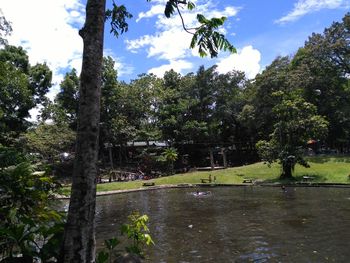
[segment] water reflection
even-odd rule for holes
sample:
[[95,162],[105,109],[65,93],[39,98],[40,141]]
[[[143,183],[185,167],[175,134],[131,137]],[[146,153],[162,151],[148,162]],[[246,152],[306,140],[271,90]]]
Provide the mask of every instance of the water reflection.
[[97,208],[97,245],[101,245],[103,240],[119,234],[119,226],[133,210],[137,210],[150,216],[150,229],[156,245],[149,250],[149,262],[307,262],[325,262],[329,261],[346,262],[350,257],[350,251],[348,247],[350,240],[350,210],[349,189],[305,188],[286,188],[285,191],[279,188],[247,187],[239,188],[218,188],[202,189],[198,191],[211,191],[210,196],[200,197],[192,196],[193,189],[166,189],[154,191],[147,191],[99,197]]

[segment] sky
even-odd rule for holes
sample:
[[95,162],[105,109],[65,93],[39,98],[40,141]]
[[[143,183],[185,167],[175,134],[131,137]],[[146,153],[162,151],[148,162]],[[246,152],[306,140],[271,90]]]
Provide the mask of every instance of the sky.
[[[197,50],[189,49],[191,36],[182,30],[180,17],[176,16],[169,19],[165,18],[164,13],[165,0],[152,0],[148,2],[144,0],[115,0],[116,4],[124,4],[133,15],[132,19],[128,20],[129,30],[117,39],[110,33],[110,26],[106,23],[104,55],[113,57],[118,71],[118,79],[128,82],[143,73],[152,73],[162,77],[165,71],[172,69],[182,74],[196,72],[201,65],[208,67],[216,64],[218,73],[225,73],[232,70],[244,71],[248,78],[253,78],[278,56],[293,55],[304,43],[313,32],[320,33],[334,21],[341,21],[342,17],[350,10],[350,0],[204,0],[191,0],[197,5],[193,11],[183,10],[184,22],[190,26],[196,26],[196,14],[200,13],[208,18],[215,17],[227,17],[224,27],[220,29],[237,49],[236,55],[223,52],[215,59],[199,57]],[[8,39],[9,44],[24,47],[27,51],[32,65],[39,63],[47,63],[53,72],[53,86],[48,96],[52,99],[59,90],[59,84],[67,71],[76,68],[80,73],[83,44],[77,32],[84,25],[86,0],[0,0],[0,8],[4,16],[12,23],[13,33]],[[107,0],[107,5],[111,7],[111,1]]]

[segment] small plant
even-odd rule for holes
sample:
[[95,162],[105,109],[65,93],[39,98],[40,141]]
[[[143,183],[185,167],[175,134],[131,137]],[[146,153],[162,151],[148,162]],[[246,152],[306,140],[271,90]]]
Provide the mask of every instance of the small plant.
[[140,215],[139,212],[135,211],[128,218],[130,223],[126,224],[123,224],[121,230],[122,235],[126,235],[132,242],[131,246],[124,247],[128,253],[133,253],[138,255],[143,258],[144,256],[143,248],[145,244],[148,246],[154,243],[149,233],[149,230],[147,226],[149,219],[147,215]]
[[168,148],[164,150],[164,151],[157,159],[157,161],[166,165],[166,169],[169,174],[174,174],[174,162],[177,160],[178,156],[177,150],[174,148]]
[[104,241],[105,247],[108,250],[106,251],[104,250],[99,252],[96,259],[96,263],[103,263],[107,262],[111,263],[114,255],[116,257],[120,255],[119,251],[115,249],[117,248],[116,247],[120,242],[117,238],[113,238]]
[[[128,223],[122,225],[121,230],[121,235],[126,235],[129,240],[131,240],[131,245],[125,247],[125,251],[128,253],[134,254],[140,257],[140,258],[144,258],[144,246],[146,245],[148,246],[154,243],[149,233],[149,230],[147,226],[149,219],[148,215],[141,215],[136,211],[128,216]],[[111,263],[114,257],[119,257],[122,251],[116,249],[117,245],[121,243],[116,237],[111,239],[105,240],[105,249],[99,252],[96,258],[96,263]]]

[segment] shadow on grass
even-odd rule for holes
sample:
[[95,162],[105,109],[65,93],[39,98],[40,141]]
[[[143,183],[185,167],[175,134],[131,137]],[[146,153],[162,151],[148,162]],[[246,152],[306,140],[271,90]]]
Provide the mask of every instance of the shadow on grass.
[[287,179],[282,179],[279,177],[271,179],[267,179],[261,182],[264,183],[277,183],[284,184],[303,183],[321,183],[326,181],[326,177],[316,174],[305,174],[303,175],[297,175]]

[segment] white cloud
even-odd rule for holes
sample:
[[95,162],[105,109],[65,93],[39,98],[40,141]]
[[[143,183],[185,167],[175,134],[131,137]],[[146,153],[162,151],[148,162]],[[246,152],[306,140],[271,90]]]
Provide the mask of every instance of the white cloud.
[[[140,13],[137,20],[138,21],[144,18],[156,17],[155,25],[157,32],[152,35],[145,35],[135,39],[126,41],[127,49],[131,52],[136,53],[141,50],[147,52],[147,56],[159,59],[168,60],[169,64],[165,65],[160,68],[157,68],[157,72],[163,72],[163,68],[171,69],[171,67],[175,65],[180,69],[189,69],[189,64],[184,64],[184,59],[199,55],[195,52],[189,49],[192,36],[184,31],[182,27],[180,17],[175,15],[168,19],[163,15],[165,0],[156,0],[149,10],[149,11]],[[185,22],[186,26],[191,28],[197,26],[196,14],[200,13],[208,18],[225,16],[229,18],[237,15],[239,8],[231,6],[226,7],[221,10],[217,9],[215,5],[210,1],[196,1],[196,7],[195,12],[184,9],[182,11],[182,16]],[[222,27],[221,32],[225,33],[226,31]]]
[[145,12],[143,12],[139,13],[138,17],[136,21],[137,22],[144,18],[148,18],[152,17],[156,15],[163,14],[164,10],[164,5],[153,5],[149,11]]
[[217,64],[217,71],[222,74],[226,73],[232,70],[238,70],[244,72],[249,79],[253,78],[259,73],[260,69],[260,64],[261,55],[259,50],[255,49],[251,46],[246,46],[235,54],[232,54],[225,58],[220,60]]
[[78,30],[82,25],[85,18],[84,7],[79,0],[57,0],[53,1],[43,0],[24,1],[14,0],[4,0],[1,7],[7,19],[12,22],[13,31],[12,35],[9,39],[9,43],[13,45],[21,45],[27,50],[31,64],[46,62],[56,75],[60,70],[69,67],[77,66],[82,54],[82,40],[78,34]]
[[344,8],[349,7],[349,1],[345,0],[298,0],[298,2],[294,4],[294,9],[285,16],[275,21],[275,23],[279,23],[281,24],[294,21],[307,14],[310,13],[318,11],[322,9],[331,9]]
[[152,43],[152,36],[148,35],[144,35],[139,38],[134,40],[126,40],[127,49],[133,52],[134,53],[136,53],[138,49],[142,48],[143,47]]
[[183,60],[171,60],[169,64],[163,65],[159,67],[153,68],[152,67],[149,71],[148,69],[148,73],[152,73],[158,76],[159,77],[163,77],[164,73],[172,69],[177,72],[182,73],[182,70],[191,69],[193,66],[193,64],[187,61]]
[[[21,46],[26,49],[31,64],[42,63],[46,63],[53,72],[53,86],[47,96],[52,100],[59,90],[59,84],[62,80],[64,75],[63,72],[68,68],[75,68],[80,72],[83,46],[82,40],[77,32],[83,25],[85,18],[85,7],[80,0],[33,0],[29,1],[11,0],[1,0],[1,8],[5,16],[12,24],[13,31],[11,36],[8,39],[10,45]],[[31,110],[33,120],[38,112],[38,109]]]
[[115,70],[117,70],[118,77],[124,76],[125,75],[129,75],[133,73],[134,71],[134,67],[131,66],[126,63],[123,62],[125,61],[121,58],[117,57],[113,51],[114,50],[109,49],[105,49],[104,52],[104,56],[109,56],[114,60],[115,64]]

